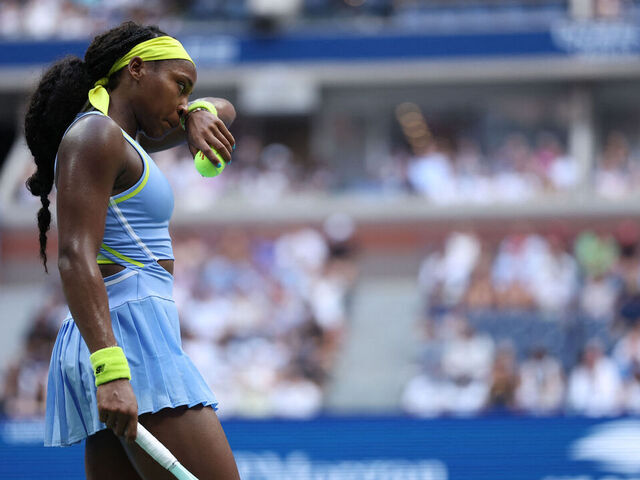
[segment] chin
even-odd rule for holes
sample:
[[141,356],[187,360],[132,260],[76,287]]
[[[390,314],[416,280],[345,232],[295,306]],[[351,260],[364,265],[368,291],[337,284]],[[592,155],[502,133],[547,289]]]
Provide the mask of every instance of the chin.
[[170,129],[162,127],[158,128],[150,131],[144,130],[145,135],[150,138],[153,139],[160,139],[164,137],[170,130]]

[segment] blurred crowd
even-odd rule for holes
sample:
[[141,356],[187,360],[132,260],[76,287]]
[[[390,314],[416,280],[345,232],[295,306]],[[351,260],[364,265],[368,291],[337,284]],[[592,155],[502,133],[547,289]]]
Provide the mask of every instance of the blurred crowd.
[[431,312],[459,309],[478,311],[502,310],[533,311],[549,314],[577,313],[612,324],[621,318],[635,320],[635,315],[640,316],[640,304],[636,305],[639,288],[640,272],[639,227],[632,221],[623,221],[612,232],[607,229],[586,230],[571,238],[565,233],[561,224],[547,233],[527,232],[525,226],[503,237],[496,243],[482,239],[472,232],[455,232],[448,237],[442,246],[426,256],[420,269],[419,284]]
[[401,401],[403,410],[408,414],[425,417],[448,415],[453,416],[466,416],[490,413],[541,415],[554,415],[565,414],[598,417],[640,413],[640,325],[638,321],[625,327],[617,340],[608,349],[600,338],[594,337],[583,344],[578,359],[566,367],[559,357],[541,345],[523,352],[519,345],[508,340],[496,341],[495,337],[485,332],[476,330],[464,316],[449,315],[429,327],[424,335],[419,370],[405,385]]
[[640,158],[637,146],[637,138],[613,127],[599,140],[593,165],[584,178],[580,163],[569,154],[566,142],[559,133],[543,129],[528,135],[516,129],[495,143],[495,147],[483,148],[480,141],[472,137],[459,137],[454,140],[435,137],[426,146],[411,152],[398,146],[387,162],[370,174],[375,186],[387,192],[410,192],[438,205],[472,203],[479,204],[520,202],[575,191],[585,185],[600,197],[613,200],[632,196],[640,185]]
[[281,23],[290,23],[293,18],[303,25],[320,21],[347,19],[357,19],[355,26],[379,27],[382,23],[405,28],[429,25],[435,28],[450,28],[460,23],[476,28],[493,20],[496,26],[522,26],[534,23],[548,24],[568,15],[578,18],[620,18],[628,13],[635,4],[632,0],[575,0],[568,2],[557,0],[514,0],[499,2],[488,2],[481,0],[467,0],[452,2],[440,0],[280,0],[276,2],[265,0],[54,0],[3,0],[0,4],[0,38],[45,38],[84,39],[126,19],[146,23],[161,24],[170,30],[188,29],[189,24],[205,20],[221,30],[232,24],[236,31],[251,29],[274,29]]
[[[435,205],[508,203],[529,201],[544,196],[566,193],[578,188],[581,181],[578,164],[568,153],[558,135],[543,130],[532,141],[523,133],[513,133],[505,137],[496,147],[485,153],[477,140],[468,137],[452,142],[437,138],[417,154],[412,154],[405,148],[397,148],[386,160],[353,179],[344,178],[340,168],[295,154],[289,146],[281,143],[268,143],[258,136],[246,135],[237,139],[238,148],[230,168],[212,182],[204,182],[194,170],[188,150],[180,148],[154,154],[154,158],[167,174],[183,207],[189,210],[202,209],[203,199],[214,201],[219,198],[238,197],[248,201],[275,202],[286,196],[302,194],[306,195],[352,193],[418,196]],[[634,192],[633,188],[640,183],[640,171],[631,158],[628,142],[623,134],[614,131],[612,144],[607,143],[595,169],[593,183],[598,194],[610,198],[623,198]],[[616,141],[627,146],[627,151],[615,145]],[[353,159],[358,163],[363,163],[361,159]]]
[[[416,196],[434,205],[497,204],[523,203],[570,193],[581,188],[580,166],[567,152],[564,145],[554,133],[542,131],[532,141],[522,133],[509,134],[492,150],[485,154],[478,141],[464,137],[454,143],[438,139],[418,154],[412,155],[405,149],[397,149],[381,164],[353,180],[345,180],[340,169],[295,154],[289,146],[281,143],[268,143],[257,135],[242,135],[237,140],[238,148],[229,167],[214,180],[204,181],[194,168],[189,151],[183,147],[155,153],[153,157],[171,182],[180,208],[189,211],[203,210],[217,200],[233,198],[245,202],[275,203],[288,196],[357,193],[366,195],[383,193],[387,196]],[[640,160],[628,136],[616,129],[605,137],[588,180],[593,193],[604,199],[619,200],[633,196],[640,185]],[[15,191],[17,202],[36,205],[39,201],[21,186],[34,169],[32,163],[26,163],[22,177]]]
[[612,231],[583,231],[571,239],[559,229],[549,234],[514,232],[499,240],[496,246],[471,232],[453,232],[441,247],[428,254],[421,267],[419,281],[425,305],[418,359],[418,372],[407,384],[402,397],[403,408],[409,413],[426,416],[447,414],[466,415],[495,410],[536,414],[572,413],[594,416],[640,413],[640,230],[635,222],[622,222]]
[[389,175],[386,170],[379,180],[387,190],[398,189],[418,195],[436,204],[516,202],[529,200],[542,195],[568,191],[576,187],[580,180],[577,162],[567,154],[566,148],[556,134],[542,131],[532,141],[522,133],[513,133],[507,136],[493,149],[485,153],[478,142],[471,138],[460,138],[455,143],[443,138],[436,138],[411,156],[400,152],[395,158],[395,167],[390,168],[395,174]]
[[[238,229],[225,230],[214,242],[195,237],[176,242],[174,252],[176,259],[174,296],[180,312],[183,346],[214,391],[220,403],[220,415],[257,417],[270,416],[305,418],[317,414],[323,407],[324,388],[343,339],[350,295],[357,278],[354,248],[350,238],[353,228],[348,218],[333,216],[328,219],[321,231],[313,228],[296,229],[274,238],[248,234]],[[30,417],[43,415],[49,357],[59,327],[67,312],[59,286],[48,297],[37,313],[26,337],[22,351],[5,373],[1,397],[2,411],[10,417]]]
[[126,20],[131,20],[145,24],[162,24],[164,29],[173,30],[179,29],[183,12],[183,2],[175,0],[31,0],[3,0],[0,4],[0,39],[30,39],[43,40],[55,38],[65,40],[85,40]]

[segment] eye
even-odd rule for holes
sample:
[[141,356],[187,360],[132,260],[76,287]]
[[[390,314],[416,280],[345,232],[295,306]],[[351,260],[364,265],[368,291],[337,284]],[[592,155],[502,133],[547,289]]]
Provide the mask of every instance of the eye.
[[179,93],[181,96],[184,92],[186,88],[186,87],[185,83],[179,81],[177,83],[179,87]]

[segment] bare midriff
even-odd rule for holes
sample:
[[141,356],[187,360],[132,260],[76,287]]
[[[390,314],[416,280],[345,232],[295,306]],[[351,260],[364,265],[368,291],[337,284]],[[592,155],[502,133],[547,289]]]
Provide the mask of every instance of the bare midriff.
[[[100,264],[99,267],[103,278],[109,276],[113,275],[123,270],[125,267],[121,265],[117,264]],[[166,270],[172,275],[173,275],[174,260],[170,259],[160,259],[157,263],[161,266]]]

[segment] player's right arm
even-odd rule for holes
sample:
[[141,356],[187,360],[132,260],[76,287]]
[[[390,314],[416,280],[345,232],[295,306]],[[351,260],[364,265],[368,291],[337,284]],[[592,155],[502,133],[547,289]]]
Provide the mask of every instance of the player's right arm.
[[[75,124],[60,144],[56,176],[57,193],[58,253],[58,266],[65,296],[71,313],[91,353],[100,349],[117,345],[111,324],[107,293],[96,259],[103,237],[107,210],[114,183],[119,175],[124,171],[127,154],[127,145],[119,127],[108,117],[91,116]],[[137,403],[129,381],[124,378],[100,385],[97,392],[100,419],[119,435],[125,434],[130,441],[135,437],[137,418]]]

